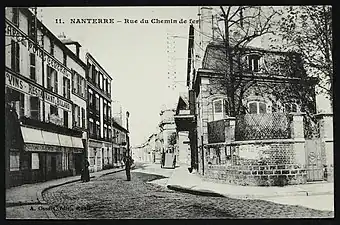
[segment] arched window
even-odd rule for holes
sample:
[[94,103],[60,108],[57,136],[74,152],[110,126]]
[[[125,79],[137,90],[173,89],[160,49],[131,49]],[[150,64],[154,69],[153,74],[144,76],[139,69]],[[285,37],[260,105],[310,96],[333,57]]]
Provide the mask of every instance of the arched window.
[[213,119],[216,120],[224,119],[228,114],[229,116],[229,111],[227,101],[226,99],[217,99],[213,101]]
[[267,105],[265,103],[256,101],[252,101],[248,103],[248,110],[249,114],[254,114],[267,113]]

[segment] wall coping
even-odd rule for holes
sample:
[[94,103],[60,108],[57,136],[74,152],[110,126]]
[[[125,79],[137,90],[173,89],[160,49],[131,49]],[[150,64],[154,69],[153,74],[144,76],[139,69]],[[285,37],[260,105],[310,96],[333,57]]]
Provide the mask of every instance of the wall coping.
[[304,138],[300,138],[298,139],[279,139],[261,140],[253,140],[241,141],[225,142],[215,143],[205,144],[205,147],[207,147],[219,145],[234,145],[249,144],[253,144],[278,143],[301,143],[305,142],[305,140]]
[[328,116],[329,117],[333,117],[333,113],[320,113],[313,115],[316,117],[324,117]]

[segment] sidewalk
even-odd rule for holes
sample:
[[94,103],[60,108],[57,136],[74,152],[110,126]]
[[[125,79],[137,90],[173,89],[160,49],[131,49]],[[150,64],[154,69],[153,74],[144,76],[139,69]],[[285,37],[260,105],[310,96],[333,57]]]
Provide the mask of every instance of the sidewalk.
[[300,185],[290,185],[282,187],[275,187],[242,186],[204,181],[197,175],[189,173],[187,168],[183,167],[179,168],[176,168],[174,172],[167,182],[167,187],[173,190],[213,196],[223,196],[242,199],[259,199],[276,202],[277,203],[295,205],[299,205],[311,208],[323,210],[330,210],[334,211],[334,183],[315,183]]
[[[8,189],[6,191],[6,218],[9,219],[15,218],[16,219],[39,219],[54,218],[53,213],[49,210],[31,210],[34,204],[34,208],[46,208],[47,203],[43,200],[42,193],[48,189],[66,184],[80,181],[80,175],[69,177],[33,184],[26,184]],[[124,170],[124,168],[114,168],[112,169],[104,170],[96,172],[90,174],[91,179],[93,179],[106,175]]]

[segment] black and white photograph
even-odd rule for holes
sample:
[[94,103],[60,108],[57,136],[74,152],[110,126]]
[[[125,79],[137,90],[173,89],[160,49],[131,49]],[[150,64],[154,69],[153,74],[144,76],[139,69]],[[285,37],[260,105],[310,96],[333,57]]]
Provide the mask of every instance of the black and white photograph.
[[334,218],[334,210],[333,64],[332,5],[287,5],[281,6],[239,5],[186,6],[75,6],[5,7],[5,189],[6,207],[5,216],[7,220],[150,219],[280,219],[303,218]]

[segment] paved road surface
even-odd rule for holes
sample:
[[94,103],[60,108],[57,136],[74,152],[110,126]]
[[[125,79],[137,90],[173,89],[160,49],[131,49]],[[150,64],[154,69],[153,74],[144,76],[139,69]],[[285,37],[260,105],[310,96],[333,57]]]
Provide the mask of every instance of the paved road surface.
[[205,218],[300,218],[333,217],[335,213],[328,211],[320,211],[303,207],[278,204],[271,202],[260,200],[240,200],[231,198],[198,196],[189,194],[172,191],[165,187],[149,183],[148,181],[164,178],[162,176],[149,174],[138,172],[132,172],[132,181],[127,182],[124,171],[117,173],[94,179],[87,183],[82,183],[78,182],[55,188],[49,190],[42,195],[51,207],[56,207],[52,212],[59,218],[63,219],[102,218],[119,218],[123,219],[132,218],[161,218],[165,219],[186,218],[190,219]]

